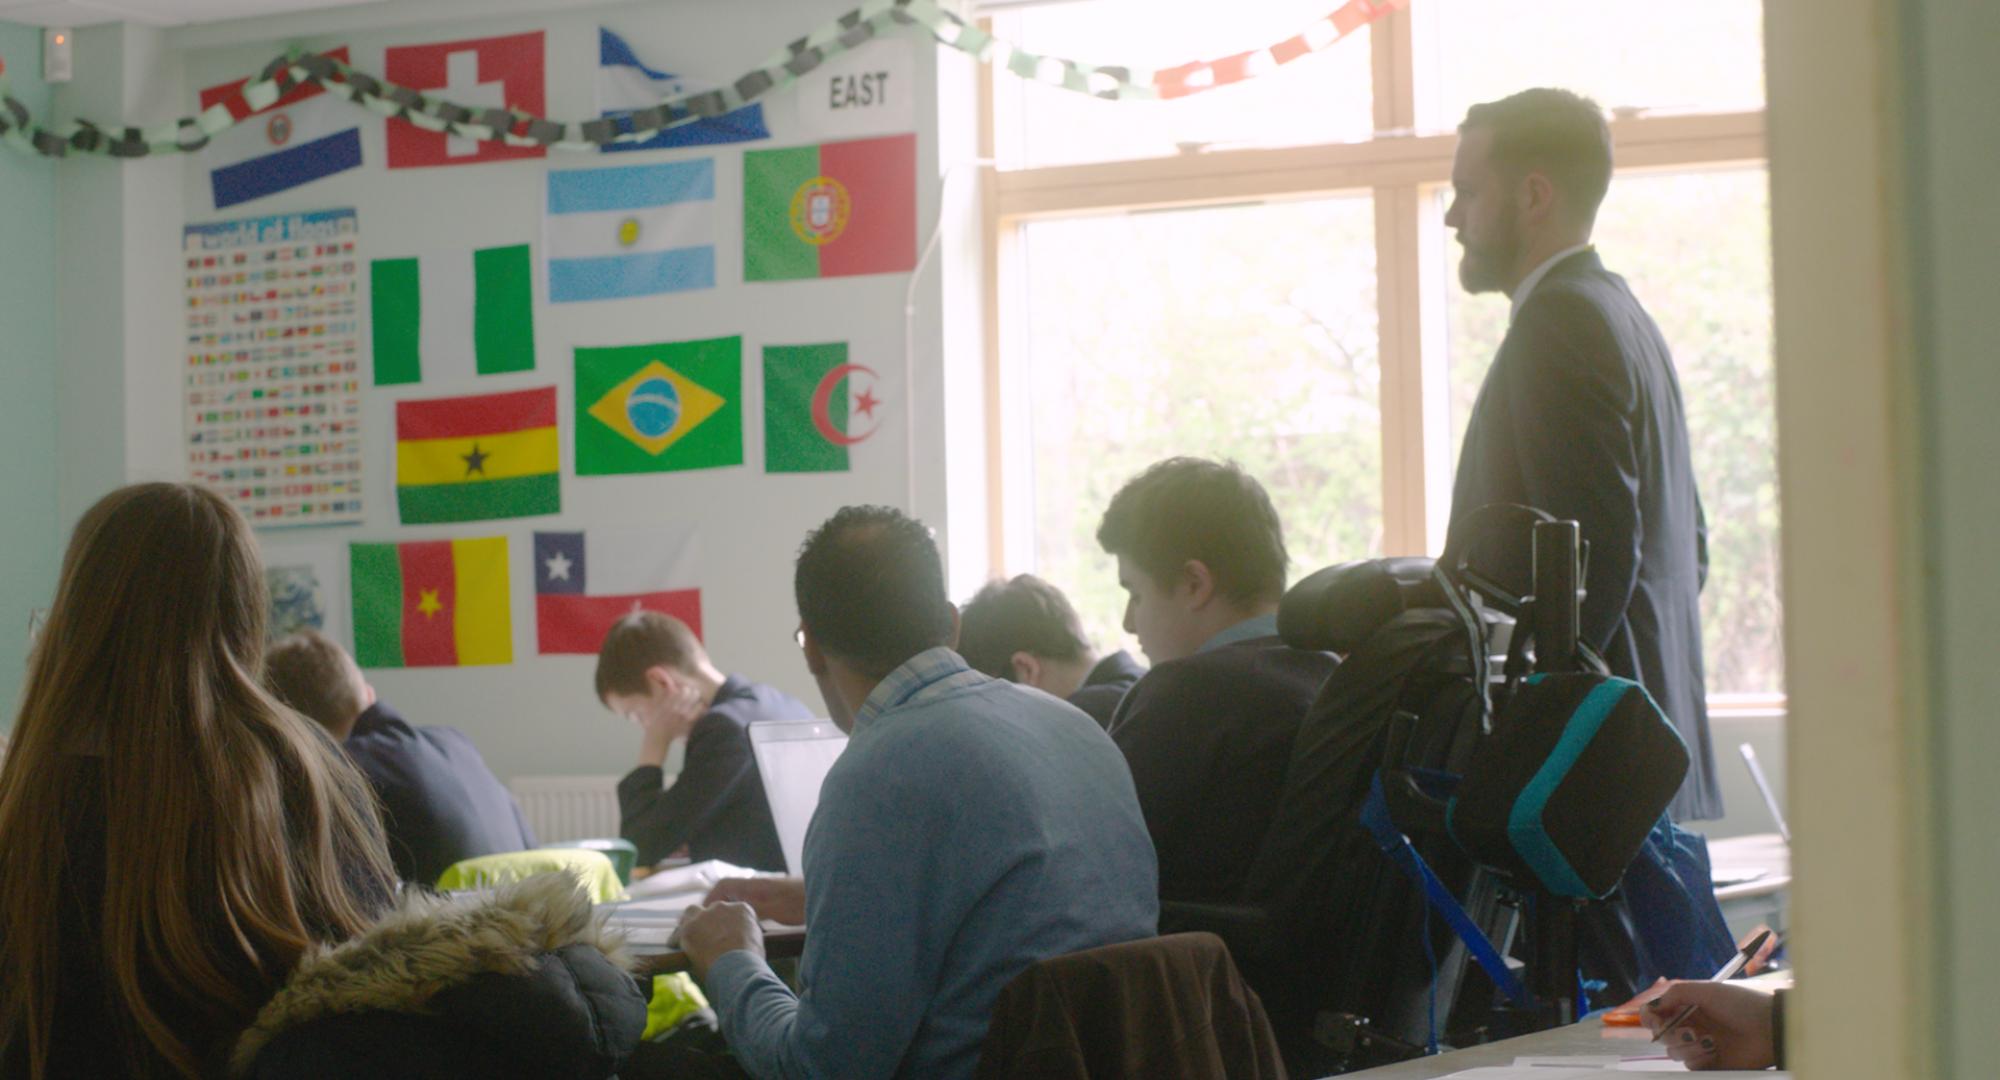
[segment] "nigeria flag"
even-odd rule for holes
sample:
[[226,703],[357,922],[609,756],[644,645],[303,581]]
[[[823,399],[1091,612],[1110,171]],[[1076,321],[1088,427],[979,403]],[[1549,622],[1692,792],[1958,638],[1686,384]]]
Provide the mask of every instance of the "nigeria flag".
[[371,264],[371,302],[375,386],[437,381],[530,370],[535,367],[532,309],[532,262],[528,244],[416,257],[374,260]]

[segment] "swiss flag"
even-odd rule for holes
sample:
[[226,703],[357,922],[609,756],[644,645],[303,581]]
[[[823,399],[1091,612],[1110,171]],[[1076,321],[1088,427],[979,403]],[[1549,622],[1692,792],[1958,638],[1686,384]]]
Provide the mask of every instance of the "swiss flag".
[[[389,47],[386,51],[385,78],[390,82],[472,109],[504,107],[541,115],[545,108],[544,77],[544,33],[539,32],[437,44]],[[389,119],[387,129],[388,168],[465,164],[546,157],[544,147],[516,147],[426,131],[402,119]]]

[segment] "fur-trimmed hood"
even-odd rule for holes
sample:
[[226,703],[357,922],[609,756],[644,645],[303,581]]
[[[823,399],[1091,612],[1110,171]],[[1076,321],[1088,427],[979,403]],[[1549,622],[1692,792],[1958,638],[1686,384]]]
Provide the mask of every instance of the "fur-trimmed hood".
[[[431,1057],[460,1066],[493,1058],[509,1063],[505,1075],[607,1075],[629,1054],[644,1026],[645,1007],[620,937],[605,930],[582,889],[569,875],[549,872],[478,895],[445,897],[411,894],[367,933],[347,943],[309,953],[236,1043],[230,1064],[233,1075],[290,1076],[321,1072],[331,1056],[358,1065],[391,1053],[403,1065]],[[310,1070],[290,1067],[291,1062],[311,1062]]]

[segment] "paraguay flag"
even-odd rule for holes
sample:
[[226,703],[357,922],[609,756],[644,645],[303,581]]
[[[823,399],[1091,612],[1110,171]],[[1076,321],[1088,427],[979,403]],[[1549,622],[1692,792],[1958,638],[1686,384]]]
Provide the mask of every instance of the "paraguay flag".
[[[363,113],[355,106],[310,83],[301,84],[265,109],[252,111],[241,93],[248,79],[206,88],[199,95],[202,111],[224,105],[239,123],[217,135],[203,152],[214,163],[210,170],[213,205],[218,210],[273,194],[362,165],[359,123]],[[344,46],[324,54],[346,63],[349,50]]]
[[508,543],[504,536],[431,542],[350,544],[350,554],[356,661],[364,668],[389,668],[507,664],[512,662],[512,635],[508,596]]
[[596,654],[613,622],[634,611],[649,610],[671,615],[689,626],[698,638],[702,635],[700,590],[694,585],[696,542],[693,534],[651,531],[593,530],[586,532],[535,532],[534,539],[538,652],[542,654]]
[[[603,117],[624,121],[634,110],[654,106],[665,100],[712,89],[643,64],[623,38],[611,30],[600,28],[600,55],[597,79],[598,106]],[[603,152],[670,148],[742,142],[769,138],[761,104],[750,104],[717,117],[708,117],[660,131],[644,141],[606,144]],[[629,124],[621,123],[617,129],[622,133],[631,131]]]
[[744,153],[744,260],[746,281],[785,280],[909,271],[916,264],[916,148],[913,134]]
[[715,286],[715,189],[713,160],[705,158],[682,162],[549,172],[545,229],[549,302],[556,303],[635,297]]

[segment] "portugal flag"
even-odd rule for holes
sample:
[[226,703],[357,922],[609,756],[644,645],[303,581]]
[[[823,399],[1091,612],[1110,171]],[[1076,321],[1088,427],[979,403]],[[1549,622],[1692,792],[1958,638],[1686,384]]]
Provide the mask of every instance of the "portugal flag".
[[765,347],[764,356],[766,472],[777,473],[848,471],[849,448],[867,440],[878,428],[885,412],[875,373],[870,367],[850,362],[845,342],[814,345]]
[[787,149],[747,151],[744,157],[745,280],[765,281],[911,271],[916,261],[916,144],[912,134]]
[[379,668],[508,664],[512,660],[507,539],[493,538],[411,543],[358,543],[350,545],[356,660],[362,667]]
[[559,468],[555,389],[551,387],[496,394],[401,402],[397,406],[397,495],[403,524],[443,523],[551,514],[560,512]]

